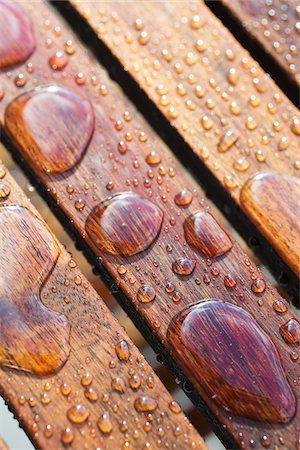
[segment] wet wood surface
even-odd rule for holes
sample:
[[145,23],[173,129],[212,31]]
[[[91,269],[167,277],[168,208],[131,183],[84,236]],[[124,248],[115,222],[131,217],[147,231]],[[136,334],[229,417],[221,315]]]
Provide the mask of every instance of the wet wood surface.
[[[299,362],[296,342],[291,342],[281,330],[291,329],[290,320],[295,319],[297,333],[299,323],[288,304],[276,291],[219,222],[201,189],[188,177],[169,149],[164,145],[91,55],[86,50],[51,6],[38,2],[33,5],[21,3],[33,25],[37,48],[25,64],[1,75],[3,97],[0,106],[1,121],[7,133],[48,192],[94,254],[94,261],[108,271],[124,295],[123,301],[150,340],[154,337],[170,354],[202,399],[200,405],[208,414],[216,430],[228,447],[261,448],[268,445],[291,449],[298,447],[297,426],[300,411],[295,406],[299,398]],[[186,311],[194,303],[209,304],[209,299],[216,299],[221,303],[233,305],[240,315],[249,315],[255,324],[251,331],[260,344],[254,355],[242,335],[235,340],[236,322],[229,326],[226,341],[233,352],[218,351],[233,378],[226,380],[216,364],[219,356],[209,338],[211,330],[222,332],[219,323],[213,322],[203,332],[206,344],[205,357],[184,343],[181,335],[174,335],[178,344],[174,349],[172,335],[174,326],[185,317]],[[74,132],[65,129],[64,117],[79,117],[78,100],[91,102],[95,121],[92,136],[84,141],[87,147],[73,145]],[[78,161],[70,170],[64,164],[64,151],[54,166],[52,156],[49,152],[49,123],[55,124],[54,136]],[[254,419],[245,414],[245,402],[252,402],[250,410],[263,405],[263,413]],[[216,385],[222,399],[204,388],[215,375]],[[37,132],[35,118],[43,114],[44,127]],[[276,373],[275,383],[270,385],[257,379],[268,379],[270,373]],[[235,396],[241,407],[233,411],[229,399]],[[134,406],[141,411],[146,407],[140,400]],[[190,371],[191,354],[194,358],[196,370]],[[201,367],[205,367],[205,384],[201,380]],[[202,322],[202,313],[196,309],[197,321]],[[271,361],[268,365],[263,355],[269,355]],[[89,121],[83,130],[91,129]],[[194,337],[199,339],[200,327]],[[95,326],[100,318],[93,319]],[[147,407],[154,407],[151,401]]]
[[224,5],[241,23],[249,35],[249,39],[255,39],[283,70],[289,79],[293,80],[300,88],[300,47],[299,49],[300,11],[299,2],[292,0],[282,2],[278,0],[272,0],[272,2],[261,0],[235,0],[231,1],[225,0],[221,0]]
[[[181,2],[137,2],[133,3],[108,1],[102,2],[100,7],[94,2],[71,0],[73,4],[94,30],[99,38],[120,61],[127,73],[129,73],[216,179],[238,205],[253,219],[240,195],[244,184],[256,173],[277,172],[279,183],[282,174],[290,174],[290,189],[280,192],[286,206],[284,219],[279,204],[282,200],[276,197],[270,206],[276,212],[279,222],[282,218],[287,226],[276,227],[276,241],[273,234],[274,228],[269,226],[268,213],[270,200],[261,205],[259,221],[253,221],[259,230],[274,247],[279,255],[299,278],[300,270],[299,233],[296,240],[289,230],[295,226],[293,214],[299,215],[299,202],[292,198],[300,166],[300,121],[297,109],[203,3]],[[292,210],[295,201],[298,205],[296,211]],[[296,38],[297,33],[293,29],[291,36]],[[258,2],[246,2],[254,7]],[[291,14],[296,15],[294,5]]]
[[[206,448],[201,438],[181,412],[179,405],[175,402],[100,298],[80,272],[75,262],[52,234],[4,166],[0,163],[1,189],[10,191],[6,198],[0,197],[1,254],[0,259],[1,330],[0,351],[0,382],[2,395],[35,446],[42,449],[56,449],[71,448],[78,449],[155,448],[161,448],[161,437],[172,448]],[[138,406],[141,402],[143,411]]]

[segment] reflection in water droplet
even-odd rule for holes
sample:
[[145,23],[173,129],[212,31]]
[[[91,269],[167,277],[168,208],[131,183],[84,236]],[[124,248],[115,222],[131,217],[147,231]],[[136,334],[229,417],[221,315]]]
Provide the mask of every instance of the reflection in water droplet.
[[151,302],[155,299],[156,295],[155,289],[152,286],[148,285],[143,285],[138,289],[137,296],[138,300],[142,303],[147,303]]
[[160,231],[163,218],[163,211],[148,200],[143,198],[136,194],[129,192],[124,192],[111,197],[98,204],[92,211],[87,219],[85,228],[88,235],[98,250],[117,255],[131,256],[141,252],[148,248],[156,239]]
[[0,183],[0,200],[3,200],[7,198],[10,194],[11,190],[9,186],[5,184]]
[[291,318],[290,320],[280,327],[280,332],[282,336],[286,342],[291,344],[295,344],[300,342],[300,323],[297,319]]
[[147,413],[154,411],[157,407],[158,405],[156,400],[151,397],[147,396],[139,396],[134,402],[134,406],[137,412],[144,413],[144,412]]
[[50,67],[54,70],[62,70],[68,63],[68,57],[65,53],[61,51],[57,51],[56,53],[49,58],[49,63]]
[[1,41],[0,50],[0,69],[5,69],[14,65],[23,63],[31,55],[35,48],[35,42],[30,21],[25,13],[17,4],[12,1],[4,0],[0,0],[0,43]]
[[280,300],[277,300],[273,302],[273,309],[277,312],[283,314],[287,311],[288,307],[287,306],[284,302]]
[[42,303],[40,299],[40,291],[56,263],[60,253],[60,249],[55,239],[45,225],[27,209],[17,206],[0,206],[0,252],[1,256],[0,269],[0,364],[32,372],[38,375],[45,375],[55,372],[60,369],[67,359],[70,351],[69,342],[70,327],[65,317],[56,312],[48,310]]
[[186,276],[190,275],[194,270],[196,265],[196,260],[187,258],[178,258],[174,263],[173,261],[172,268],[173,272],[179,275]]
[[61,435],[61,440],[64,445],[68,445],[72,443],[74,439],[74,432],[72,428],[68,427],[66,427],[66,428],[62,430]]
[[173,356],[182,360],[183,356],[189,362],[186,371],[199,391],[232,414],[246,417],[250,419],[275,423],[288,422],[294,415],[296,406],[295,397],[285,377],[276,348],[271,340],[248,313],[236,306],[219,300],[210,299],[186,308],[173,319],[167,333],[167,342],[171,349]]
[[232,247],[232,243],[229,237],[217,222],[212,215],[206,212],[198,211],[187,218],[184,223],[184,231],[186,240],[188,244],[194,247],[208,257],[211,258],[217,257],[222,255],[229,251]]
[[257,174],[250,178],[244,185],[241,190],[240,197],[240,202],[242,207],[250,218],[260,230],[265,237],[270,241],[283,259],[289,265],[296,275],[300,276],[300,223],[299,219],[300,215],[300,179],[284,173],[268,172]]
[[52,86],[46,86],[24,93],[12,101],[7,107],[5,113],[5,127],[8,133],[25,157],[39,169],[43,169],[47,172],[63,172],[71,168],[78,163],[85,151],[94,130],[94,115],[92,107],[89,101],[77,94],[62,87]]
[[264,292],[266,288],[266,284],[264,280],[260,278],[258,278],[252,283],[251,288],[251,290],[255,293],[260,294]]

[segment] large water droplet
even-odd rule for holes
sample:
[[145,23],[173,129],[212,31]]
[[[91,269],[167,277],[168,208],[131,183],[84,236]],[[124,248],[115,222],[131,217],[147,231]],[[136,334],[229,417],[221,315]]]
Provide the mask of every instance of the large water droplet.
[[167,341],[174,356],[181,360],[187,360],[186,371],[194,381],[194,385],[210,399],[232,414],[270,423],[287,422],[292,418],[295,412],[296,404],[294,395],[286,379],[277,350],[272,341],[259,326],[249,313],[234,305],[213,299],[209,299],[186,308],[173,319],[167,333]]
[[232,247],[232,243],[229,237],[219,224],[217,222],[212,215],[206,212],[198,211],[187,218],[184,223],[184,230],[186,241],[191,245],[208,257],[211,258],[217,257],[222,255],[229,251]]
[[35,41],[33,36],[31,24],[25,12],[16,4],[12,1],[6,0],[0,0],[0,69],[5,69],[11,66],[24,62],[31,54],[35,48]]
[[39,169],[43,169],[47,172],[63,172],[75,166],[80,160],[84,153],[91,138],[94,128],[94,115],[91,103],[86,99],[77,94],[62,87],[53,86],[41,87],[21,95],[12,101],[7,107],[5,113],[5,127],[11,138],[21,151],[25,157]]
[[280,332],[282,336],[287,343],[293,344],[300,343],[300,323],[297,319],[291,318],[290,320],[280,327]]
[[111,197],[98,204],[91,212],[86,222],[86,232],[98,250],[117,255],[131,256],[143,251],[149,247],[157,237],[161,228],[163,217],[163,213],[160,208],[155,205],[148,200],[143,198],[136,194],[129,192],[124,192]]
[[27,209],[17,206],[2,206],[0,210],[0,327],[0,364],[32,372],[39,375],[45,375],[57,371],[66,361],[70,352],[69,341],[70,327],[64,316],[49,310],[40,302],[40,291],[47,278],[53,269],[60,253],[58,245],[44,224]]
[[172,267],[173,272],[179,275],[186,276],[190,275],[194,270],[196,265],[196,260],[188,258],[178,258],[177,260],[173,262]]
[[240,201],[243,208],[267,239],[269,239],[281,256],[294,271],[300,277],[300,223],[299,219],[300,215],[300,179],[287,174],[268,172],[258,174],[249,179],[242,188],[240,195]]

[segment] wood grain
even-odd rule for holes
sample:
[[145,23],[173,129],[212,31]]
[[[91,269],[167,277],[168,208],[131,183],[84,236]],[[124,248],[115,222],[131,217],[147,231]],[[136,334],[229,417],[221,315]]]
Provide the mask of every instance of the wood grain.
[[249,35],[250,38],[255,39],[283,70],[290,79],[300,86],[300,51],[299,46],[300,12],[299,3],[294,0],[285,1],[284,3],[277,0],[272,0],[272,2],[268,2],[261,0],[232,0],[234,1],[221,0],[224,5],[241,23]]
[[[202,2],[138,2],[132,3],[108,1],[102,2],[100,8],[95,2],[72,0],[71,2],[94,29],[97,35],[118,59],[152,101],[237,204],[244,208],[240,200],[241,187],[256,173],[272,171],[299,177],[300,159],[300,120],[298,111],[272,81]],[[299,278],[300,274],[300,255],[295,259],[286,249],[285,241],[292,248],[298,245],[284,226],[276,229],[277,240],[270,240],[279,255]],[[272,231],[269,227],[266,213],[257,225],[258,229],[268,239]],[[293,228],[293,213],[286,216],[289,226]],[[282,219],[282,211],[277,207],[277,218]],[[288,205],[291,197],[287,192],[284,200]],[[298,206],[296,211],[299,216],[299,203],[294,199]],[[268,203],[263,210],[268,211]]]
[[[189,423],[171,397],[155,374],[100,298],[80,272],[75,262],[51,233],[9,173],[1,163],[0,168],[1,182],[11,190],[7,199],[0,199],[1,250],[0,255],[1,336],[0,349],[0,382],[2,395],[36,447],[43,449],[61,449],[65,448],[84,449],[151,448],[156,449],[161,448],[161,437],[172,448],[206,448],[201,438]],[[150,398],[155,407],[141,414],[133,404],[141,398]],[[56,356],[63,356],[63,367]],[[180,427],[180,434],[175,434],[176,427]],[[77,415],[72,411],[77,405]],[[135,385],[131,382],[132,376],[136,381]]]
[[[221,256],[210,258],[206,251],[215,252],[216,246],[203,245],[201,251],[185,243],[184,224],[188,217],[201,213],[210,213],[212,228],[221,233],[214,220],[215,215],[198,186],[188,177],[169,149],[161,142],[130,103],[95,60],[73,35],[68,27],[49,5],[39,1],[38,5],[21,4],[33,22],[38,48],[28,62],[36,69],[33,74],[27,74],[26,93],[39,86],[55,83],[90,100],[95,113],[95,129],[89,145],[77,166],[62,173],[48,173],[35,164],[27,150],[25,130],[19,121],[18,133],[10,132],[11,138],[33,169],[41,182],[89,247],[94,251],[95,260],[99,266],[103,265],[130,302],[132,315],[146,333],[152,330],[155,337],[166,350],[172,350],[166,339],[168,329],[173,318],[189,305],[210,298],[214,298],[236,305],[249,313],[274,343],[279,354],[283,372],[295,396],[299,402],[297,348],[284,341],[279,329],[295,314],[231,237],[223,238],[224,250]],[[203,399],[201,405],[208,412],[216,430],[229,447],[262,447],[270,441],[270,446],[280,445],[284,448],[297,448],[297,425],[300,413],[298,408],[293,418],[286,424],[261,422],[235,416],[212,399],[201,383],[201,371],[189,373],[189,359],[185,353],[177,354],[171,352],[175,361]],[[25,90],[16,87],[13,80],[26,67],[19,67],[16,71],[0,78],[5,94],[0,105],[2,124],[7,105],[13,105],[13,100]],[[59,51],[70,48],[70,39],[74,51],[63,71],[53,71],[48,63],[49,57]],[[181,257],[196,261],[194,271],[184,276],[173,272],[172,267]],[[150,220],[148,201],[152,204],[153,211],[163,211],[163,221],[160,232],[149,234],[149,227],[156,222],[155,229],[159,228],[159,221]],[[91,237],[87,219],[98,220],[97,234]],[[133,249],[138,249],[143,232],[148,246],[133,255]],[[217,238],[219,234],[204,233],[202,240]],[[115,222],[113,228],[105,225],[113,215]],[[129,201],[128,207],[119,204],[120,194],[123,200]],[[249,373],[245,371],[240,375],[249,383]],[[115,245],[120,235],[115,230],[122,231],[120,243]],[[134,210],[137,198],[140,206]],[[251,365],[256,366],[257,361],[253,360]],[[227,243],[232,240],[232,249]],[[137,408],[143,408],[144,401]],[[144,218],[145,201],[147,206]]]

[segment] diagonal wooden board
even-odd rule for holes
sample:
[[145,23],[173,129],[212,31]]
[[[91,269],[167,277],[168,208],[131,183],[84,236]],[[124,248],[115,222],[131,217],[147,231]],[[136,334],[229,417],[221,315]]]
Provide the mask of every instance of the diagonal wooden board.
[[[91,1],[71,0],[72,4],[89,23],[99,38],[119,60],[127,73],[129,73],[193,151],[212,176],[243,210],[298,278],[300,277],[300,244],[298,188],[297,183],[300,166],[300,117],[297,109],[203,3],[183,1],[179,2],[158,1],[118,2],[107,0],[100,5]],[[242,198],[244,184],[257,174],[274,171],[277,175],[271,185],[261,184],[270,199],[259,204],[259,195],[253,192],[254,202],[249,197],[249,189]],[[287,189],[277,189],[282,173],[289,176]],[[269,224],[270,217],[273,224],[279,222],[275,229]],[[200,171],[201,164],[195,169]]]
[[[300,395],[297,389],[298,363],[295,348],[283,340],[280,330],[290,318],[295,317],[287,304],[268,282],[264,281],[260,271],[247,257],[240,247],[234,242],[231,250],[221,257],[212,260],[186,243],[183,231],[183,224],[190,214],[198,211],[206,213],[211,210],[198,186],[183,175],[180,164],[175,162],[171,153],[159,140],[116,86],[108,79],[106,74],[50,6],[39,1],[38,7],[22,4],[33,24],[38,48],[27,62],[35,68],[32,74],[26,73],[26,86],[22,89],[16,88],[14,78],[25,71],[26,66],[15,69],[0,79],[5,94],[0,105],[2,122],[6,107],[15,97],[36,87],[51,83],[58,84],[90,100],[95,114],[95,129],[87,151],[78,165],[64,173],[56,174],[47,173],[38,165],[46,159],[36,157],[39,152],[30,153],[22,126],[17,127],[18,135],[11,132],[12,138],[45,187],[94,253],[132,304],[132,311],[137,311],[134,315],[147,330],[153,330],[155,337],[167,350],[172,347],[166,341],[167,330],[173,317],[189,305],[204,299],[214,298],[236,305],[240,311],[248,311],[261,328],[276,344],[284,372],[295,395]],[[161,231],[155,242],[145,251],[134,256],[124,257],[108,254],[94,245],[85,228],[87,219],[93,208],[103,200],[123,191],[129,191],[149,201],[163,212],[164,218]],[[180,355],[173,353],[173,358],[197,390],[214,420],[217,430],[229,446],[261,446],[269,441],[274,445],[282,441],[287,448],[293,448],[297,446],[296,427],[299,412],[285,424],[271,424],[234,416],[216,403],[205,390],[201,380],[200,371],[190,372],[190,360],[184,352]],[[62,71],[53,71],[49,66],[49,59],[58,51],[69,50],[70,40],[75,51]],[[185,278],[172,272],[172,264],[180,257],[187,257],[196,261],[196,266],[192,275]],[[143,221],[135,222],[133,211],[124,217],[126,228],[136,227],[139,236],[143,233],[147,236],[154,222],[149,214],[146,227]],[[265,372],[272,373],[272,367],[261,363],[259,350],[253,360],[245,349],[247,362],[264,378]],[[193,192],[192,201],[187,207],[178,206],[174,201],[175,196],[185,188]],[[156,295],[152,302],[145,304],[138,300],[138,290],[145,285],[150,286],[146,292]],[[47,130],[48,121],[56,121],[58,116],[51,114],[51,100],[48,105],[48,115],[45,119],[45,129],[40,129],[45,143],[50,143]],[[242,375],[242,381],[248,386],[250,369],[236,372]],[[267,284],[263,293],[254,293],[257,278],[261,280],[258,285]],[[54,129],[68,138],[63,122]],[[153,159],[153,149],[162,161],[154,165],[149,164]],[[279,401],[280,395],[275,389],[271,400]],[[223,393],[227,396],[232,395],[232,390],[226,388]],[[210,225],[216,226],[212,215],[204,216],[210,218]],[[217,235],[227,242],[226,233]],[[37,112],[43,115],[44,111],[40,108]],[[212,358],[215,349],[210,348]],[[230,339],[236,343],[231,334]]]

